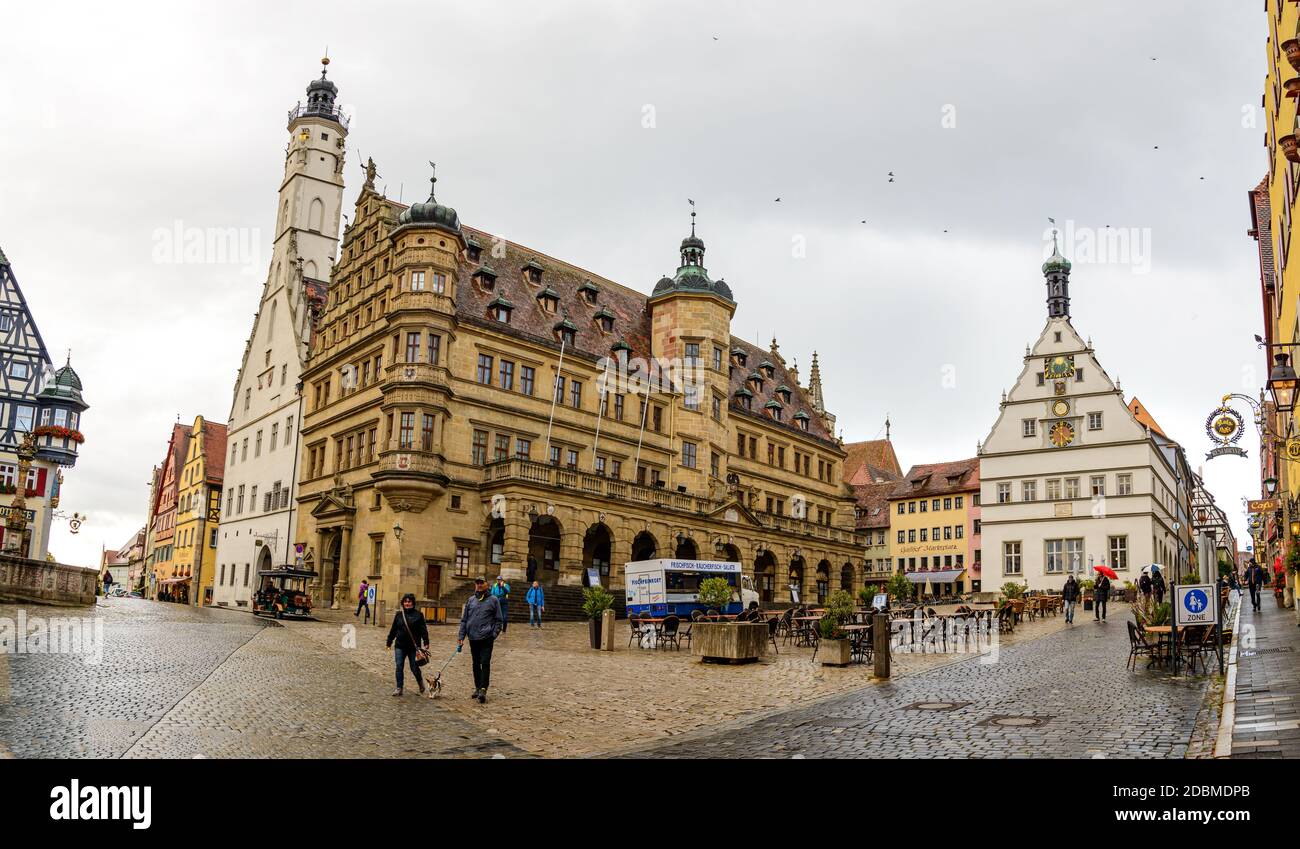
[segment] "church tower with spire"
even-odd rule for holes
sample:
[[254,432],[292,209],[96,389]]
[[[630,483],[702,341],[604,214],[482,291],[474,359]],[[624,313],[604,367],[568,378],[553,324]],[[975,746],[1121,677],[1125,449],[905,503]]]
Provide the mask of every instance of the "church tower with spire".
[[337,104],[338,88],[328,77],[329,57],[323,58],[320,76],[308,82],[305,99],[288,111],[283,175],[278,190],[270,264],[236,381],[228,421],[228,452],[225,458],[225,493],[218,539],[215,604],[243,608],[249,603],[258,569],[295,563],[290,541],[295,523],[296,465],[300,419],[298,383],[309,352],[317,314],[324,303],[339,242],[348,119]]

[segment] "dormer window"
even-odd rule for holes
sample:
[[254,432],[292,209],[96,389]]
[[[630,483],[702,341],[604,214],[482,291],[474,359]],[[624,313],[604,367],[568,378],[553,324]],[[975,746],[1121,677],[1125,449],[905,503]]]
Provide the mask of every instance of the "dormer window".
[[774,400],[765,403],[765,408],[768,414],[774,421],[782,421],[782,408],[780,403]]
[[537,298],[539,304],[545,312],[554,314],[558,308],[559,302],[559,294],[548,286],[538,293]]
[[748,410],[752,410],[752,404],[753,394],[747,389],[741,386],[735,393],[735,398],[744,409]]
[[775,372],[775,367],[773,363],[765,360],[761,363],[760,368],[766,375],[769,379],[774,378]]
[[482,247],[478,241],[471,237],[467,242],[467,256],[470,262],[479,262],[481,257]]
[[810,416],[805,411],[801,410],[794,415],[794,419],[797,425],[804,431],[808,431]]
[[748,380],[756,390],[761,390],[763,381],[763,377],[759,372],[755,371],[750,373]]
[[474,279],[482,290],[486,292],[494,292],[497,275],[490,267],[485,265],[478,269],[474,274]]
[[629,358],[632,351],[631,346],[624,340],[620,339],[611,346],[611,352],[614,356],[616,360]]
[[590,305],[596,305],[599,294],[599,289],[589,280],[584,280],[578,291],[579,295]]
[[556,334],[557,339],[566,347],[571,347],[575,344],[577,327],[566,318],[555,325],[553,329]]
[[780,396],[782,403],[788,404],[791,400],[792,391],[784,384],[779,386],[776,390],[777,395]]
[[736,364],[741,367],[745,367],[746,365],[747,355],[743,348],[732,348],[731,355]]
[[501,323],[509,324],[512,311],[514,307],[510,301],[503,297],[497,297],[488,306],[489,316]]
[[535,259],[531,259],[521,268],[528,282],[535,284],[540,284],[544,269]]
[[616,316],[606,308],[602,307],[596,314],[594,318],[602,332],[608,333],[613,331]]

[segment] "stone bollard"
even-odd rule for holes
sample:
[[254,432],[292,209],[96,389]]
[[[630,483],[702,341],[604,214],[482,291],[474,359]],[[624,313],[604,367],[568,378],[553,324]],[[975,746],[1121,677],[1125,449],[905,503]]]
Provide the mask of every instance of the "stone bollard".
[[874,663],[873,676],[877,678],[889,678],[891,671],[889,617],[883,613],[876,613],[873,618],[873,627],[872,631],[873,643],[873,659]]
[[614,645],[615,613],[613,609],[608,609],[602,612],[601,625],[600,650],[605,651],[614,651]]

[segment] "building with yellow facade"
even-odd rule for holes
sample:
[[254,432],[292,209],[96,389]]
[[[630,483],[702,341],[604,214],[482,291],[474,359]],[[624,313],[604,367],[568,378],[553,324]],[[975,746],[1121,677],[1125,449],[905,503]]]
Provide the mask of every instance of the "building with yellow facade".
[[844,471],[845,480],[853,490],[857,505],[856,525],[862,535],[864,547],[864,583],[874,587],[882,587],[894,572],[891,545],[889,499],[902,477],[902,472],[889,435],[889,424],[886,420],[886,438],[845,444],[846,457]]
[[657,282],[650,296],[534,250],[461,225],[456,211],[431,197],[408,208],[380,195],[369,179],[357,198],[304,374],[305,406],[296,540],[305,548],[304,564],[316,570],[315,604],[348,602],[364,577],[390,606],[406,591],[426,601],[455,605],[476,575],[539,580],[570,595],[594,580],[622,595],[624,562],[658,557],[739,560],[770,602],[788,602],[792,584],[807,598],[823,597],[837,584],[858,585],[863,564],[851,493],[841,478],[845,454],[823,403],[818,376],[805,389],[773,343],[767,351],[731,333],[736,301],[729,286],[706,271],[704,242],[693,231],[681,242],[679,270]]
[[[1263,365],[1271,377],[1288,372],[1294,377],[1294,346],[1300,339],[1297,310],[1300,299],[1300,263],[1289,263],[1295,201],[1300,185],[1300,141],[1297,137],[1297,105],[1300,94],[1300,5],[1284,0],[1266,0],[1265,7],[1268,20],[1267,61],[1268,69],[1262,101],[1266,119],[1264,141],[1268,166],[1265,180],[1251,192],[1251,233],[1258,242],[1266,358]],[[1261,478],[1275,481],[1278,506],[1263,513],[1256,531],[1256,554],[1270,574],[1281,565],[1290,549],[1300,542],[1291,531],[1300,516],[1293,508],[1300,495],[1300,469],[1286,451],[1298,435],[1295,420],[1286,403],[1263,406],[1269,432],[1261,449]],[[1273,495],[1261,480],[1261,499]]]
[[978,560],[976,537],[978,533],[979,458],[961,461],[913,466],[894,487],[888,498],[892,560],[896,567],[922,590],[928,582],[931,594],[938,596],[959,594],[973,589],[971,568]]
[[214,584],[214,569],[224,472],[227,427],[210,421],[199,415],[193,424],[177,482],[177,501],[175,509],[174,548],[170,565],[180,593],[188,603],[206,605],[211,603]]

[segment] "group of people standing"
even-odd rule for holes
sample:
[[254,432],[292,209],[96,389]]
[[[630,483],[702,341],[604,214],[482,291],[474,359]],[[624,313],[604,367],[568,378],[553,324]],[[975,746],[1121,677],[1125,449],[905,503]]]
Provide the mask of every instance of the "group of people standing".
[[[1106,621],[1109,597],[1112,590],[1110,578],[1104,574],[1099,574],[1092,588],[1094,619],[1102,622]],[[1159,570],[1153,570],[1153,575],[1143,571],[1138,582],[1138,590],[1149,600],[1154,597],[1156,604],[1162,602],[1167,589],[1166,581]],[[1083,588],[1073,575],[1069,575],[1062,590],[1066,624],[1072,624],[1077,603],[1083,597]]]
[[[457,641],[457,652],[461,651],[467,639],[470,646],[474,691],[471,698],[485,704],[490,682],[491,662],[495,640],[508,629],[510,586],[503,576],[498,576],[490,588],[485,577],[475,578],[473,592],[461,611]],[[395,614],[385,645],[394,650],[396,687],[392,696],[402,696],[404,691],[405,670],[408,665],[422,694],[427,688],[420,668],[428,662],[430,641],[427,620],[417,607],[414,593],[407,593],[402,597],[399,611]],[[525,597],[529,607],[530,627],[541,629],[546,595],[539,582],[533,579]],[[368,597],[369,581],[363,580],[360,585],[356,617],[364,610],[367,623],[371,616]]]

